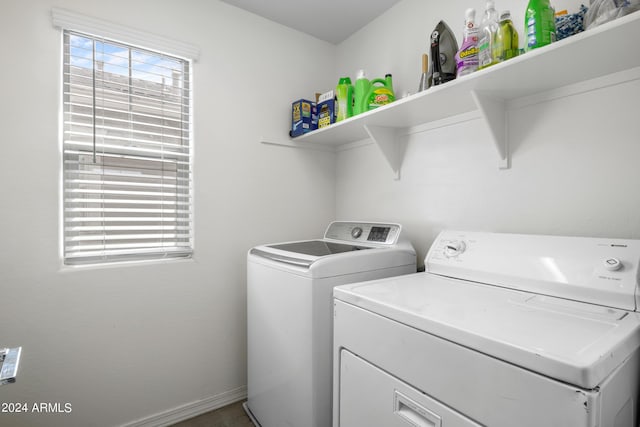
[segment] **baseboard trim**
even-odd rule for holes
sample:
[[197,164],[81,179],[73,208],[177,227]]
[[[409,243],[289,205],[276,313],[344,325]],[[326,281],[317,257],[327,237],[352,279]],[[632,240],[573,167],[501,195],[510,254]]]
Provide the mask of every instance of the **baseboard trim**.
[[136,421],[122,425],[122,427],[165,427],[176,423],[228,405],[247,398],[247,386],[242,386],[235,389],[204,399],[192,402]]

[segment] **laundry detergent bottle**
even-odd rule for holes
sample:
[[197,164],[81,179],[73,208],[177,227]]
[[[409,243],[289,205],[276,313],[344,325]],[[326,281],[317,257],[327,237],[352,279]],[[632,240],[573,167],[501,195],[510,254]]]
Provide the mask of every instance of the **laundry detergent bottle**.
[[460,49],[455,55],[458,77],[469,74],[477,70],[478,66],[478,28],[475,24],[475,17],[476,11],[472,8],[468,8],[465,13],[465,27],[463,33],[463,41]]
[[366,78],[366,74],[364,70],[358,70],[357,77],[354,89],[354,97],[353,114],[356,115],[369,110],[367,105],[368,99],[367,97],[371,86],[370,81]]
[[339,79],[339,82],[336,88],[336,96],[337,100],[336,107],[337,111],[336,122],[339,122],[353,116],[353,86],[349,77],[344,77]]
[[392,78],[392,74],[386,74],[384,79],[375,79],[370,82],[371,85],[367,96],[368,104],[368,110],[374,109],[392,102],[395,101],[395,97],[393,89]]

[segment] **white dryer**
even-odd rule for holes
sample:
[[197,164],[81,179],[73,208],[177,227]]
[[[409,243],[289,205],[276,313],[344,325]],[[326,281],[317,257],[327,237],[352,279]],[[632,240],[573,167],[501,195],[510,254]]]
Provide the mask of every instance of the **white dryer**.
[[638,311],[640,240],[564,237],[445,231],[437,237],[425,259],[425,273],[335,287],[334,340],[334,427],[455,426],[527,427],[634,427],[638,425],[640,362],[640,318]]
[[248,365],[248,400],[244,407],[255,424],[264,427],[326,427],[331,425],[333,301],[332,297],[333,287],[342,284],[412,273],[416,273],[416,255],[413,247],[403,235],[400,224],[356,222],[333,222],[328,227],[322,239],[257,246],[249,251],[247,259]]

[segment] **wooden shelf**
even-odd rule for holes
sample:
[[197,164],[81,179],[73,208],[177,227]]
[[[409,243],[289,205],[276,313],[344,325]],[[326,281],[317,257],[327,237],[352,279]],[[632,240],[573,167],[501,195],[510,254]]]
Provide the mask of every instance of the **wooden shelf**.
[[500,168],[509,168],[509,152],[507,106],[509,101],[599,78],[640,66],[640,54],[634,43],[640,39],[640,11],[632,14],[488,68],[396,101],[390,104],[290,140],[296,145],[304,146],[310,144],[334,147],[369,138],[379,146],[398,178],[402,160],[398,154],[396,136],[410,128],[478,110],[488,127],[497,151]]

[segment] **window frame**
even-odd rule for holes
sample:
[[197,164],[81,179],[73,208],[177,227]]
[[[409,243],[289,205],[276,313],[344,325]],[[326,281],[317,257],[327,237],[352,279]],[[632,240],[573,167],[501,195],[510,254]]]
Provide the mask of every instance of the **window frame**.
[[[136,30],[126,29],[122,38],[96,36],[94,31],[89,32],[73,29],[74,25],[68,25],[70,16],[72,21],[80,19],[83,24],[87,24],[87,18],[70,12],[54,9],[52,13],[54,25],[61,29],[63,44],[62,54],[63,62],[62,89],[63,93],[62,100],[64,104],[66,81],[64,59],[67,52],[64,42],[68,34],[75,34],[96,39],[119,44],[130,49],[141,50],[155,54],[172,57],[186,63],[188,67],[188,73],[186,77],[188,84],[187,90],[188,106],[187,119],[188,145],[186,151],[188,152],[187,171],[188,246],[185,250],[173,251],[156,251],[150,253],[112,254],[103,251],[100,255],[84,257],[73,260],[69,258],[66,241],[67,235],[67,221],[69,217],[66,211],[65,190],[67,186],[65,164],[62,165],[61,203],[62,209],[61,251],[63,263],[67,265],[82,265],[87,264],[98,265],[115,262],[126,261],[175,259],[191,258],[193,253],[193,228],[194,224],[193,215],[194,208],[193,191],[193,64],[199,52],[198,48],[179,42],[172,42],[169,50],[174,50],[175,46],[179,46],[179,51],[186,52],[193,58],[189,58],[153,48],[141,47],[139,43],[130,43],[126,40],[126,34],[133,34],[135,41],[143,40],[152,41],[148,44],[156,46],[166,44],[168,39],[143,34]],[[64,135],[65,125],[65,119],[67,115],[66,106],[62,106],[63,113],[61,123],[61,134]],[[65,141],[61,141],[62,161],[65,162]],[[113,24],[108,24],[112,29],[106,33],[113,35]],[[115,32],[123,33],[123,27],[118,27]],[[97,22],[93,17],[88,21]]]

